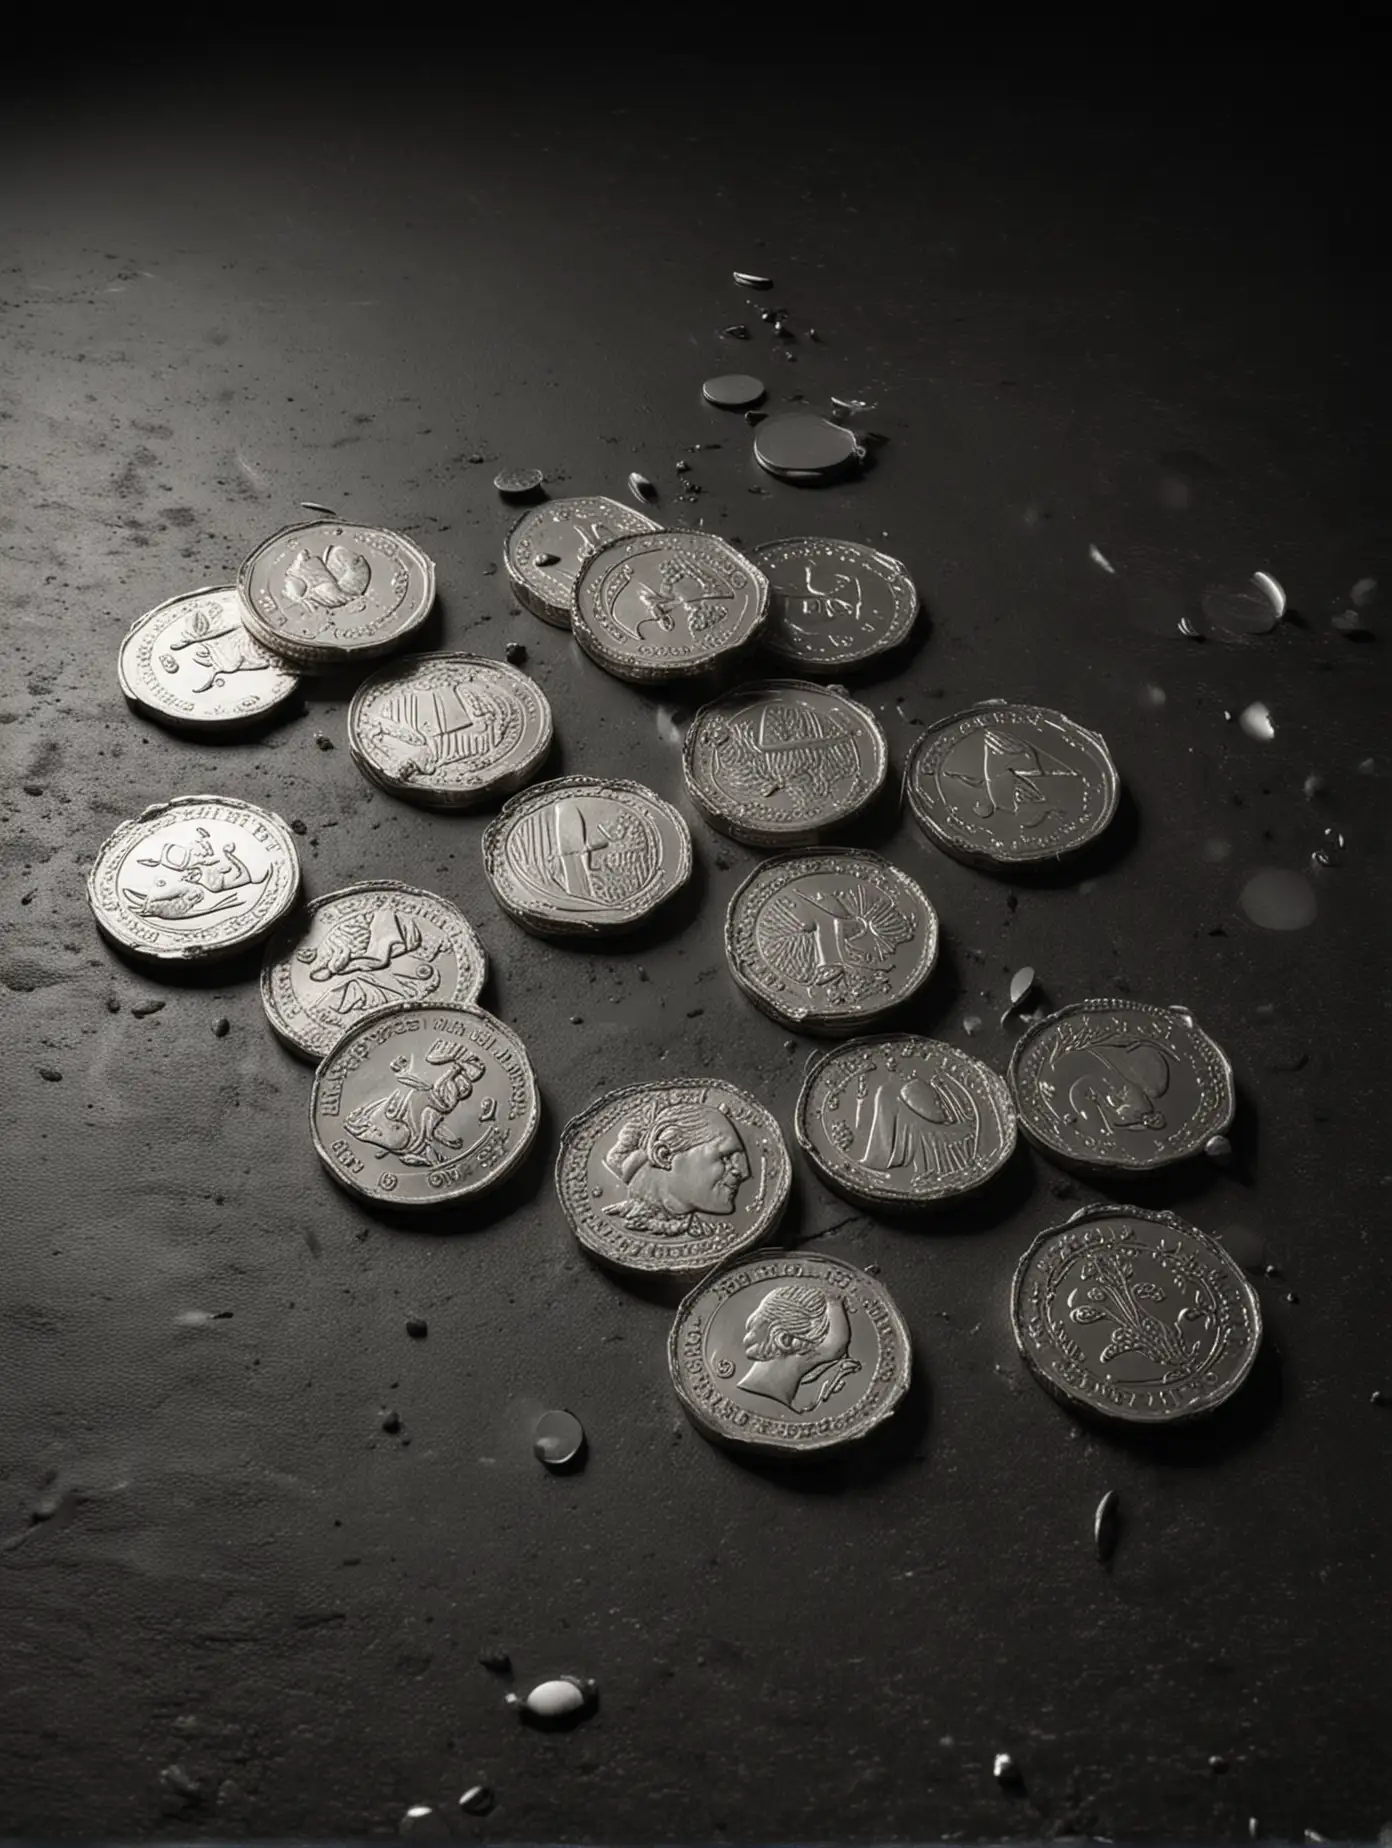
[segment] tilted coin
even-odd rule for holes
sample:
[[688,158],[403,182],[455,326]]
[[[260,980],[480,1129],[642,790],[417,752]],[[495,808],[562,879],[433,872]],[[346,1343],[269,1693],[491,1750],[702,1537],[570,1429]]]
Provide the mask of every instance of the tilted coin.
[[502,1181],[521,1161],[536,1134],[539,1117],[538,1089],[524,1045],[511,1028],[479,1007],[407,1003],[388,1009],[347,1030],[317,1068],[310,1101],[311,1130],[316,1151],[335,1182],[366,1199],[400,1208],[430,1207],[474,1196]]
[[706,820],[733,838],[757,845],[781,846],[808,841],[858,815],[877,795],[887,771],[887,745],[882,729],[869,709],[839,692],[796,680],[770,680],[740,687],[699,709],[686,732],[682,764],[688,792]]
[[1227,1130],[1236,1111],[1232,1064],[1186,1009],[1112,998],[1072,1003],[1029,1028],[1016,1043],[1008,1074],[1023,1131],[1035,1143],[1067,1164],[1086,1169],[1146,1172],[1200,1153],[1210,1138]]
[[237,587],[247,628],[265,645],[303,667],[327,667],[380,656],[397,646],[425,621],[435,601],[435,566],[411,540],[393,532],[328,520],[289,527],[266,540],[251,553],[238,572]]
[[811,1454],[865,1437],[891,1415],[909,1387],[912,1341],[897,1307],[880,1282],[847,1262],[820,1253],[766,1250],[734,1259],[701,1282],[681,1303],[668,1342],[669,1371],[679,1400],[701,1432],[716,1441],[781,1457]]
[[1121,786],[1104,739],[1055,711],[1016,702],[990,700],[928,728],[916,745],[906,768],[905,796],[915,819],[933,843],[962,860],[989,867],[1054,861],[1086,846],[1103,832],[1115,815]]
[[135,620],[119,648],[118,675],[122,691],[133,706],[168,725],[209,734],[232,731],[256,723],[294,697],[301,683],[288,663],[268,652],[245,627],[240,599],[235,587],[206,587],[168,599]]
[[433,893],[392,880],[354,885],[322,897],[286,921],[267,943],[260,978],[261,996],[271,1027],[293,1050],[317,1060],[329,1051],[346,1030],[386,1008],[403,1003],[473,1003],[487,974],[485,952],[467,921],[454,905]]
[[768,472],[800,485],[815,485],[842,476],[864,457],[864,447],[854,432],[814,413],[794,412],[769,417],[761,424],[753,446],[755,460]]
[[348,716],[349,750],[361,770],[382,788],[428,808],[469,809],[523,786],[541,766],[552,745],[552,715],[546,696],[531,678],[508,664],[464,653],[440,653],[404,657],[372,673],[353,695]]
[[542,484],[545,478],[543,471],[534,467],[517,469],[505,469],[498,472],[494,479],[495,489],[505,498],[518,498],[535,492]]
[[527,510],[509,531],[504,548],[504,562],[515,596],[526,609],[557,627],[570,628],[574,586],[581,567],[591,555],[616,538],[635,533],[659,531],[657,523],[644,513],[604,495],[552,499]]
[[857,666],[903,643],[911,631],[920,607],[919,593],[903,565],[885,553],[848,541],[798,536],[758,546],[753,555],[770,582],[770,616],[760,639],[763,650],[811,672]]
[[752,375],[732,374],[707,379],[702,386],[702,394],[706,401],[720,408],[742,409],[759,403],[765,397],[765,387],[762,381]]
[[635,1084],[600,1098],[568,1123],[562,1134],[555,1176],[556,1190],[565,1214],[582,1246],[604,1262],[624,1269],[655,1272],[703,1271],[767,1238],[780,1220],[789,1196],[790,1158],[776,1120],[766,1108],[742,1090],[716,1079],[692,1079]]
[[1013,1154],[1017,1137],[1015,1109],[1006,1082],[984,1064],[949,1045],[917,1035],[858,1040],[823,1055],[807,1072],[795,1114],[795,1137],[816,1170],[834,1187],[858,1201],[895,1206],[929,1205],[968,1193],[988,1182]]
[[1032,1373],[1049,1392],[1073,1408],[1132,1424],[1178,1423],[1210,1412],[1234,1394],[1249,1374],[1261,1342],[1262,1324],[1259,1300],[1241,1270],[1216,1239],[1171,1214],[1118,1205],[1097,1205],[1081,1209],[1061,1227],[1042,1231],[1020,1261],[1012,1284],[1011,1311],[1017,1345]]
[[292,833],[279,815],[239,799],[193,794],[149,807],[137,818],[121,824],[100,847],[87,877],[87,893],[98,927],[112,941],[133,954],[155,961],[183,961],[227,956],[261,941],[293,907],[300,888],[300,869]]
[[767,613],[769,587],[762,571],[722,538],[700,532],[659,531],[616,538],[584,561],[576,581],[572,628],[583,650],[610,673],[629,681],[652,682],[700,674],[746,646],[760,631]]
[[544,935],[588,934],[632,928],[686,883],[692,867],[691,836],[682,815],[645,786],[629,780],[571,776],[541,783],[510,799],[485,831],[482,844],[485,872],[501,906],[522,924]]
[[919,990],[933,969],[938,949],[938,921],[933,907],[914,880],[873,852],[853,849],[805,849],[764,861],[735,891],[724,924],[726,953],[735,981],[760,1008],[782,1024],[828,1035],[849,1034],[876,1022]]

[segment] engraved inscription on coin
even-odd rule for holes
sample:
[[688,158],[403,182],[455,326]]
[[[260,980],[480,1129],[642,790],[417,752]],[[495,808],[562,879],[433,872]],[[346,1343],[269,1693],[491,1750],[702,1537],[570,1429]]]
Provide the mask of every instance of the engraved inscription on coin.
[[168,725],[210,732],[231,731],[257,722],[294,697],[300,683],[289,664],[268,652],[244,627],[241,601],[235,587],[210,587],[171,598],[136,619],[123,641],[118,656],[118,676],[123,693],[134,706]]
[[659,531],[658,524],[642,512],[602,495],[553,499],[527,510],[509,531],[504,550],[505,566],[517,599],[531,612],[558,627],[570,628],[574,588],[581,567],[601,547],[622,536]]
[[1218,1240],[1171,1215],[1117,1204],[1083,1208],[1061,1227],[1042,1232],[1021,1260],[1012,1284],[1012,1318],[1017,1344],[1030,1370],[1047,1390],[1075,1409],[1134,1424],[1176,1423],[1210,1412],[1235,1393],[1249,1373],[1261,1342],[1262,1324],[1258,1296]]
[[391,880],[353,886],[317,899],[301,913],[287,920],[266,945],[260,981],[262,1000],[273,1030],[295,1050],[316,1060],[329,1051],[344,1031],[386,1008],[403,1003],[473,1003],[487,973],[484,952],[467,920],[451,903],[433,893]]
[[842,848],[835,851],[800,850],[765,861],[737,888],[726,915],[725,938],[727,958],[736,981],[758,1006],[783,1024],[825,1034],[848,1034],[877,1021],[921,988],[936,963],[939,924],[932,905],[913,879],[872,852]]
[[365,1198],[400,1208],[429,1207],[473,1196],[498,1183],[519,1164],[535,1134],[539,1118],[538,1092],[525,1047],[510,1027],[478,1007],[404,1003],[349,1028],[318,1068],[310,1101],[310,1123],[316,1151],[337,1183]]
[[578,643],[593,660],[617,677],[640,682],[657,681],[699,674],[746,646],[764,625],[768,604],[768,584],[762,571],[723,539],[700,532],[655,531],[616,539],[584,561],[576,581],[572,626]]
[[237,586],[247,627],[264,644],[303,666],[327,666],[382,655],[399,644],[426,619],[435,599],[435,564],[406,537],[386,530],[324,521],[290,527],[263,542],[240,567]]
[[1099,836],[1113,818],[1119,798],[1119,779],[1104,739],[1057,712],[1022,703],[988,701],[929,728],[915,747],[906,770],[905,794],[915,820],[936,845],[968,862],[986,866],[1048,862],[1077,851]]
[[565,1126],[556,1168],[556,1192],[580,1244],[607,1264],[633,1270],[669,1272],[702,1271],[768,1238],[782,1216],[790,1188],[790,1159],[778,1124],[767,1109],[746,1093],[717,1079],[643,1083],[603,1096]]
[[541,783],[509,800],[485,832],[482,842],[485,872],[502,907],[524,925],[543,934],[583,934],[632,928],[687,882],[692,866],[691,835],[681,814],[643,785],[627,780],[573,776]]
[[822,1253],[765,1250],[734,1259],[701,1282],[682,1302],[668,1341],[669,1372],[682,1405],[702,1433],[717,1441],[783,1457],[810,1454],[865,1437],[890,1416],[907,1390],[911,1369],[911,1338],[896,1305],[879,1281],[850,1264]]
[[1146,1171],[1198,1154],[1210,1138],[1227,1130],[1236,1109],[1233,1070],[1226,1056],[1185,1008],[1103,998],[1072,1004],[1029,1028],[1016,1043],[1008,1075],[1022,1127],[1031,1140],[1066,1163],[1083,1168]]
[[367,776],[386,790],[428,807],[464,810],[521,787],[539,769],[552,744],[552,716],[547,698],[531,678],[505,663],[463,653],[438,653],[401,658],[371,674],[356,691],[349,709],[348,730],[351,755]]
[[797,1106],[794,1128],[798,1142],[822,1177],[842,1192],[860,1201],[904,1206],[927,1205],[965,1194],[985,1184],[1008,1160],[1016,1145],[1016,1113],[1005,1081],[979,1061],[948,1045],[918,1035],[856,1041],[827,1053],[808,1071]]
[[230,954],[262,940],[292,908],[299,892],[300,870],[292,833],[278,814],[233,798],[194,794],[154,806],[119,827],[100,847],[87,879],[88,898],[100,930],[131,953],[157,961],[198,959]]
[[693,802],[711,824],[738,840],[758,845],[788,845],[817,838],[819,833],[849,821],[866,807],[884,782],[888,748],[878,721],[866,707],[837,692],[804,681],[774,680],[743,686],[702,707],[687,730],[683,754],[684,776]]
[[840,540],[800,537],[760,545],[752,554],[770,581],[770,614],[760,644],[769,653],[809,671],[839,669],[860,664],[902,643],[911,631],[919,609],[919,594],[902,563],[867,546]]

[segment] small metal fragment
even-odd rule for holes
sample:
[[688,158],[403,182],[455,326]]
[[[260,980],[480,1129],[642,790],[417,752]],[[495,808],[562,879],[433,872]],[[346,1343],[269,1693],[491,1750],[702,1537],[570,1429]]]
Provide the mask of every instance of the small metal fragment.
[[724,337],[742,340],[748,340],[750,336],[748,327],[742,324],[733,324],[723,328],[721,332]]
[[1265,703],[1259,701],[1250,703],[1239,715],[1239,723],[1243,731],[1249,736],[1260,741],[1269,741],[1275,737],[1275,727],[1268,708]]
[[751,273],[735,271],[733,275],[734,282],[741,287],[760,290],[769,289],[773,286],[772,279]]
[[1119,1500],[1115,1490],[1110,1489],[1103,1494],[1097,1505],[1094,1516],[1094,1539],[1098,1560],[1105,1562],[1111,1558],[1115,1550],[1119,1529]]
[[868,401],[857,398],[843,398],[832,395],[830,402],[838,410],[852,416],[858,415],[871,407]]
[[1105,556],[1095,544],[1090,544],[1088,550],[1090,559],[1110,575],[1116,575],[1116,568]]
[[319,503],[303,501],[299,505],[304,509],[321,513],[332,519],[337,519],[336,510]]
[[494,1673],[508,1673],[511,1668],[511,1658],[507,1652],[499,1648],[486,1648],[479,1653],[478,1658],[480,1665]]
[[522,1718],[553,1722],[578,1719],[593,1706],[598,1691],[592,1679],[566,1675],[545,1680],[535,1685],[524,1695],[511,1691],[505,1697],[505,1702]]
[[1233,1148],[1229,1138],[1222,1134],[1216,1134],[1207,1139],[1204,1145],[1204,1153],[1215,1165],[1226,1166],[1231,1163],[1233,1156]]
[[1208,1766],[1211,1772],[1218,1774],[1226,1773],[1228,1769],[1228,1762],[1221,1754],[1211,1754],[1208,1759]]
[[226,1017],[218,1017],[213,1024],[213,1032],[216,1037],[226,1037],[230,1030],[230,1020]]
[[962,1023],[964,1031],[970,1036],[978,1033],[982,1030],[984,1022],[981,1016],[974,1014],[965,1015]]
[[1012,1007],[1019,1007],[1036,987],[1036,977],[1034,969],[1029,966],[1024,966],[1012,977],[1009,990],[1009,997]]
[[402,1818],[398,1828],[399,1835],[407,1839],[424,1840],[443,1840],[448,1838],[449,1832],[445,1818],[429,1805],[417,1804],[408,1808]]
[[628,487],[631,494],[637,499],[650,501],[657,498],[657,491],[653,483],[641,473],[633,471],[628,478]]
[[542,470],[536,468],[500,470],[494,477],[494,487],[503,497],[514,498],[533,493],[541,486],[545,478]]
[[702,395],[707,402],[720,408],[742,409],[756,405],[766,396],[766,389],[762,381],[752,375],[732,374],[709,378],[702,384]]
[[993,1775],[1002,1786],[1010,1788],[1019,1788],[1022,1783],[1020,1772],[1012,1756],[1005,1752],[998,1752],[993,1759]]
[[486,1814],[493,1808],[495,1799],[493,1791],[487,1786],[481,1784],[472,1786],[465,1790],[458,1800],[458,1807],[468,1813],[475,1814]]
[[533,1430],[533,1448],[535,1456],[549,1469],[560,1470],[572,1464],[583,1455],[586,1442],[585,1432],[579,1420],[568,1410],[547,1411],[537,1420]]

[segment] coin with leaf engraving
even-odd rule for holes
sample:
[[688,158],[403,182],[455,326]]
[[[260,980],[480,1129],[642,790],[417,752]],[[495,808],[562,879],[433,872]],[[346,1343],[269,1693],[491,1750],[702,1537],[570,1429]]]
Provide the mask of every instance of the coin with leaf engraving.
[[299,676],[286,661],[267,650],[246,628],[236,587],[206,587],[168,599],[135,620],[119,648],[118,675],[122,691],[133,706],[171,728],[211,735],[240,731],[285,706],[299,692]]
[[570,628],[575,582],[584,563],[605,544],[624,535],[659,531],[657,523],[641,511],[602,495],[550,499],[525,511],[509,532],[504,547],[504,563],[516,598],[527,610],[557,627]]
[[410,539],[389,530],[325,520],[286,528],[257,546],[239,569],[237,584],[245,625],[262,644],[304,668],[328,668],[384,655],[401,644],[428,616],[435,598],[435,565]]
[[572,629],[583,651],[611,674],[634,682],[657,682],[700,674],[742,651],[762,629],[768,610],[768,583],[761,569],[722,538],[702,532],[664,530],[618,537],[585,559],[576,578]]

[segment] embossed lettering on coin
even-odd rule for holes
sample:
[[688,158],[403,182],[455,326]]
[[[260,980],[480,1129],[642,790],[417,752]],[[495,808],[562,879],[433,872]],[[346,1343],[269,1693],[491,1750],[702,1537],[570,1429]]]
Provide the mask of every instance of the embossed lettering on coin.
[[657,523],[645,514],[603,495],[552,499],[526,511],[509,532],[504,549],[505,565],[516,597],[528,610],[556,626],[570,628],[574,584],[583,564],[603,546],[624,535],[659,531]]
[[656,681],[698,674],[747,645],[765,623],[769,589],[762,571],[720,537],[697,532],[656,531],[616,539],[584,561],[576,581],[572,625],[577,641],[590,657],[616,676],[634,681]]
[[799,537],[760,545],[752,555],[770,580],[770,613],[760,643],[767,652],[810,671],[855,666],[901,644],[909,636],[919,609],[919,593],[903,565],[888,555],[849,541]]
[[123,692],[135,707],[172,726],[215,732],[253,724],[292,698],[300,685],[297,675],[284,661],[269,653],[244,627],[241,601],[234,587],[212,587],[170,598],[136,620],[122,642],[118,658],[118,675]]
[[424,621],[435,601],[434,563],[406,537],[386,530],[322,521],[288,528],[262,543],[240,567],[237,586],[246,627],[267,646],[304,665],[324,665],[388,653]]

